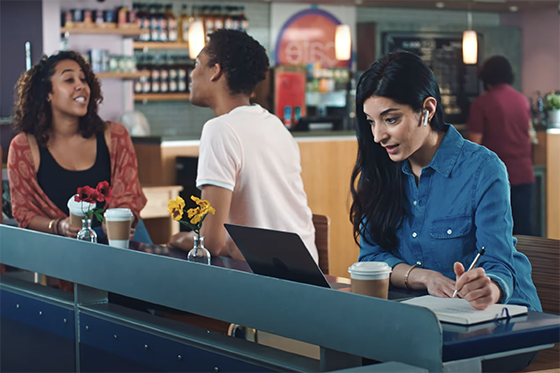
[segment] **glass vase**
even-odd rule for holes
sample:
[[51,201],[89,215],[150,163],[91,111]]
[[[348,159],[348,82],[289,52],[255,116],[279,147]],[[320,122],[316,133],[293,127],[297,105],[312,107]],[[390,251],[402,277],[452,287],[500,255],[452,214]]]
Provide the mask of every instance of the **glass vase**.
[[209,251],[204,247],[204,237],[194,236],[194,242],[193,249],[188,252],[187,256],[187,260],[193,262],[201,263],[210,265],[211,261],[211,255]]
[[97,243],[97,235],[95,231],[91,228],[91,219],[82,219],[82,229],[78,232],[77,237],[78,240],[82,240]]

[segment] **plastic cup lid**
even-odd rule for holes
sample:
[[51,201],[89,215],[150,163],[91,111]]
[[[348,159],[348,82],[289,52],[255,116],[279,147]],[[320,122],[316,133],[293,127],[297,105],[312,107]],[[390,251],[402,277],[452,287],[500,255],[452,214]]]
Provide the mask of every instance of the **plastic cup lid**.
[[348,268],[348,272],[351,273],[363,275],[376,274],[385,273],[389,273],[393,270],[387,263],[383,262],[376,262],[367,261],[363,262],[358,262],[353,264]]
[[67,201],[67,206],[70,212],[75,215],[80,216],[84,216],[87,211],[96,207],[96,203],[80,202],[76,202],[74,199],[75,195],[74,195]]
[[133,215],[132,211],[128,208],[114,208],[110,209],[107,209],[104,214],[105,218],[111,220],[126,220],[130,219]]

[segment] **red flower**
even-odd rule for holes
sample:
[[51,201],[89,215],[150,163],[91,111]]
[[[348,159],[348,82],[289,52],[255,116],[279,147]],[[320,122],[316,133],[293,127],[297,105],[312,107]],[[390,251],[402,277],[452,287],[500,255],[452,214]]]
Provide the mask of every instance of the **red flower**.
[[97,190],[88,186],[85,186],[77,189],[77,195],[73,199],[77,202],[84,202],[93,203],[98,201],[98,198],[99,194]]
[[106,181],[101,181],[103,182],[99,182],[96,189],[99,196],[98,202],[108,201],[109,203],[112,198],[112,193],[108,182]]

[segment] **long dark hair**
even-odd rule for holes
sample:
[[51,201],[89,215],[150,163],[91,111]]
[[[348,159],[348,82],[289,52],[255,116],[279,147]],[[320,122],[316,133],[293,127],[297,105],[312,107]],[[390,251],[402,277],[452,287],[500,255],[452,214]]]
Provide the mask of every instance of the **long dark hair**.
[[396,231],[404,214],[403,205],[404,189],[401,162],[393,162],[379,143],[375,143],[370,124],[367,122],[363,107],[365,101],[372,96],[386,97],[402,105],[408,105],[416,112],[422,112],[424,100],[429,97],[435,98],[437,102],[436,112],[430,123],[432,130],[441,131],[445,129],[439,87],[431,70],[417,55],[403,51],[396,51],[376,61],[359,79],[356,96],[356,106],[358,150],[356,163],[353,170],[351,180],[351,192],[353,201],[350,212],[350,219],[353,225],[354,240],[358,243],[359,237],[369,244],[376,243],[386,249],[396,248],[397,244]]
[[52,113],[51,106],[47,101],[48,95],[52,90],[51,78],[54,74],[57,64],[64,60],[72,60],[78,63],[84,73],[86,82],[90,89],[90,97],[86,115],[79,119],[79,131],[84,138],[88,138],[105,130],[105,124],[97,114],[98,106],[103,100],[100,84],[90,66],[79,53],[72,51],[62,51],[49,57],[45,56],[28,71],[21,75],[16,85],[16,101],[14,107],[14,119],[13,123],[15,131],[33,134],[39,145],[45,146],[49,138],[49,131],[52,127]]

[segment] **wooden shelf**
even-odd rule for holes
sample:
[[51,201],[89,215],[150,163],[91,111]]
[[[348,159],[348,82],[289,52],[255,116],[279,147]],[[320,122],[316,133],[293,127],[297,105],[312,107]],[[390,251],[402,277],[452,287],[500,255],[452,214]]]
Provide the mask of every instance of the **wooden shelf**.
[[99,28],[92,27],[76,28],[65,28],[61,28],[61,33],[78,34],[89,34],[108,35],[112,35],[135,36],[141,34],[140,28],[136,27],[108,28],[97,27]]
[[170,42],[141,42],[135,41],[133,44],[134,49],[156,49],[177,50],[188,50],[188,43]]
[[142,77],[149,77],[151,72],[147,71],[145,72],[141,72],[137,71],[139,72],[104,72],[96,73],[96,77],[98,78],[105,79],[136,79]]
[[154,93],[138,94],[138,93],[134,95],[134,101],[145,101],[143,100],[152,101],[185,101],[190,99],[190,93]]

